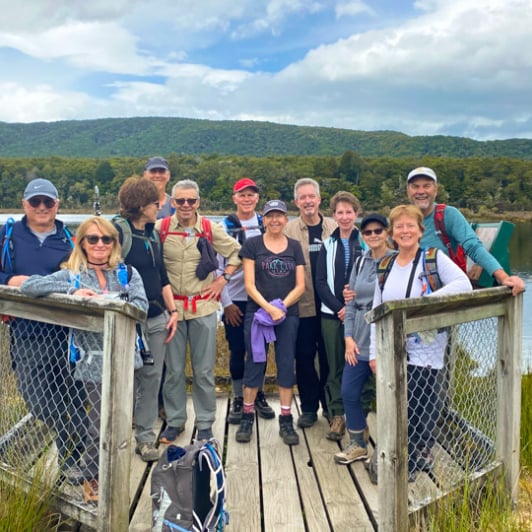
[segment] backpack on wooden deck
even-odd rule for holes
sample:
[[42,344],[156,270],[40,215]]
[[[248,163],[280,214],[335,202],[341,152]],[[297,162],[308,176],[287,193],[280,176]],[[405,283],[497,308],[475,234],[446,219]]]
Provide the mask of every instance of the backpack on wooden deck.
[[225,508],[226,491],[225,476],[216,440],[212,438],[207,441],[199,441],[184,447],[170,445],[160,458],[152,473],[151,492],[153,515],[153,532],[206,532],[211,531],[222,532],[229,521],[228,514]]

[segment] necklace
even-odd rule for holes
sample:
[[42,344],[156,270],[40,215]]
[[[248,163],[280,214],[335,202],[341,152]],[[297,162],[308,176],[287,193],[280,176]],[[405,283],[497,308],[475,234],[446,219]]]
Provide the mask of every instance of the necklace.
[[87,260],[88,264],[95,266],[103,266],[108,264],[108,261],[106,261],[101,263],[97,263],[89,261],[88,262]]

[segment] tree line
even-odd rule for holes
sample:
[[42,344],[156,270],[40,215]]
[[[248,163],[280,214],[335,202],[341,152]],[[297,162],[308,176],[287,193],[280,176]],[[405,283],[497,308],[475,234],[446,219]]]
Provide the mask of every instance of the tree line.
[[[489,158],[485,157],[457,158],[428,156],[399,158],[385,157],[363,157],[350,149],[339,156],[265,156],[179,155],[173,152],[167,156],[172,175],[170,185],[181,179],[191,179],[198,183],[202,200],[202,209],[214,212],[224,212],[232,209],[232,184],[243,176],[252,177],[260,186],[262,200],[278,198],[290,203],[293,198],[293,187],[297,179],[304,177],[315,178],[320,184],[324,207],[337,190],[349,190],[359,197],[365,211],[374,210],[386,211],[405,200],[406,177],[409,171],[417,166],[429,166],[437,172],[440,186],[439,199],[471,212],[481,214],[532,210],[532,161],[505,157]],[[142,174],[146,159],[137,157],[83,158],[54,157],[31,158],[0,158],[0,209],[7,210],[19,208],[25,186],[34,177],[50,179],[58,189],[63,209],[91,212],[94,199],[94,186],[99,186],[101,206],[105,212],[115,212],[117,208],[117,192],[123,181],[129,176]]]

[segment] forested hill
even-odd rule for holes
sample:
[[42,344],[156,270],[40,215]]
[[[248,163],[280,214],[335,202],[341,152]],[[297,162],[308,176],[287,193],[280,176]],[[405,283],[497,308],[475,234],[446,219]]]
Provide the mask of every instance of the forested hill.
[[18,157],[55,156],[101,158],[119,156],[143,157],[151,155],[172,153],[193,155],[206,154],[261,156],[288,155],[340,156],[347,150],[353,150],[363,157],[374,156],[402,157],[445,156],[458,158],[469,157],[509,157],[523,159],[532,159],[532,139],[516,139],[481,142],[466,138],[445,136],[419,136],[413,137],[393,131],[380,131],[370,132],[331,128],[284,125],[266,122],[218,121],[178,118],[109,118],[105,119],[21,124],[0,122],[0,157]]

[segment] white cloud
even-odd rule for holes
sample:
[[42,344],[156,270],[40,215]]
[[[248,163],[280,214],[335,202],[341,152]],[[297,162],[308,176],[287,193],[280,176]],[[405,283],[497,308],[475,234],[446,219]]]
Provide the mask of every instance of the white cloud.
[[[103,116],[181,116],[223,119],[249,119],[372,130],[393,129],[412,134],[466,134],[481,139],[512,135],[512,128],[522,136],[531,136],[532,113],[529,101],[532,90],[532,57],[527,53],[532,43],[532,3],[528,0],[418,0],[411,16],[384,26],[376,5],[355,0],[321,1],[287,0],[166,0],[127,2],[118,0],[81,3],[36,1],[23,32],[8,22],[22,15],[17,6],[8,9],[0,24],[0,47],[10,47],[47,64],[74,66],[54,84],[51,77],[40,83],[39,68],[34,68],[34,84],[17,69],[4,68],[1,75],[0,120],[15,121],[49,120]],[[306,17],[316,23],[322,15],[348,31],[335,42],[310,48],[304,57],[275,73],[252,72],[271,49],[261,50],[258,39],[261,34],[279,50],[299,44],[294,21]],[[79,92],[84,77],[95,71],[105,74],[106,99]],[[57,7],[41,29],[36,23],[52,5]],[[232,37],[242,57],[224,48]],[[361,30],[357,25],[361,14],[366,26],[373,22],[375,29]],[[254,49],[244,47],[251,36]],[[9,78],[10,72],[16,72],[21,78]],[[224,68],[227,63],[241,68]],[[190,57],[202,57],[194,64]]]
[[355,16],[364,13],[372,15],[376,12],[368,5],[364,2],[359,0],[349,0],[336,3],[335,9],[336,17],[339,18],[346,16]]

